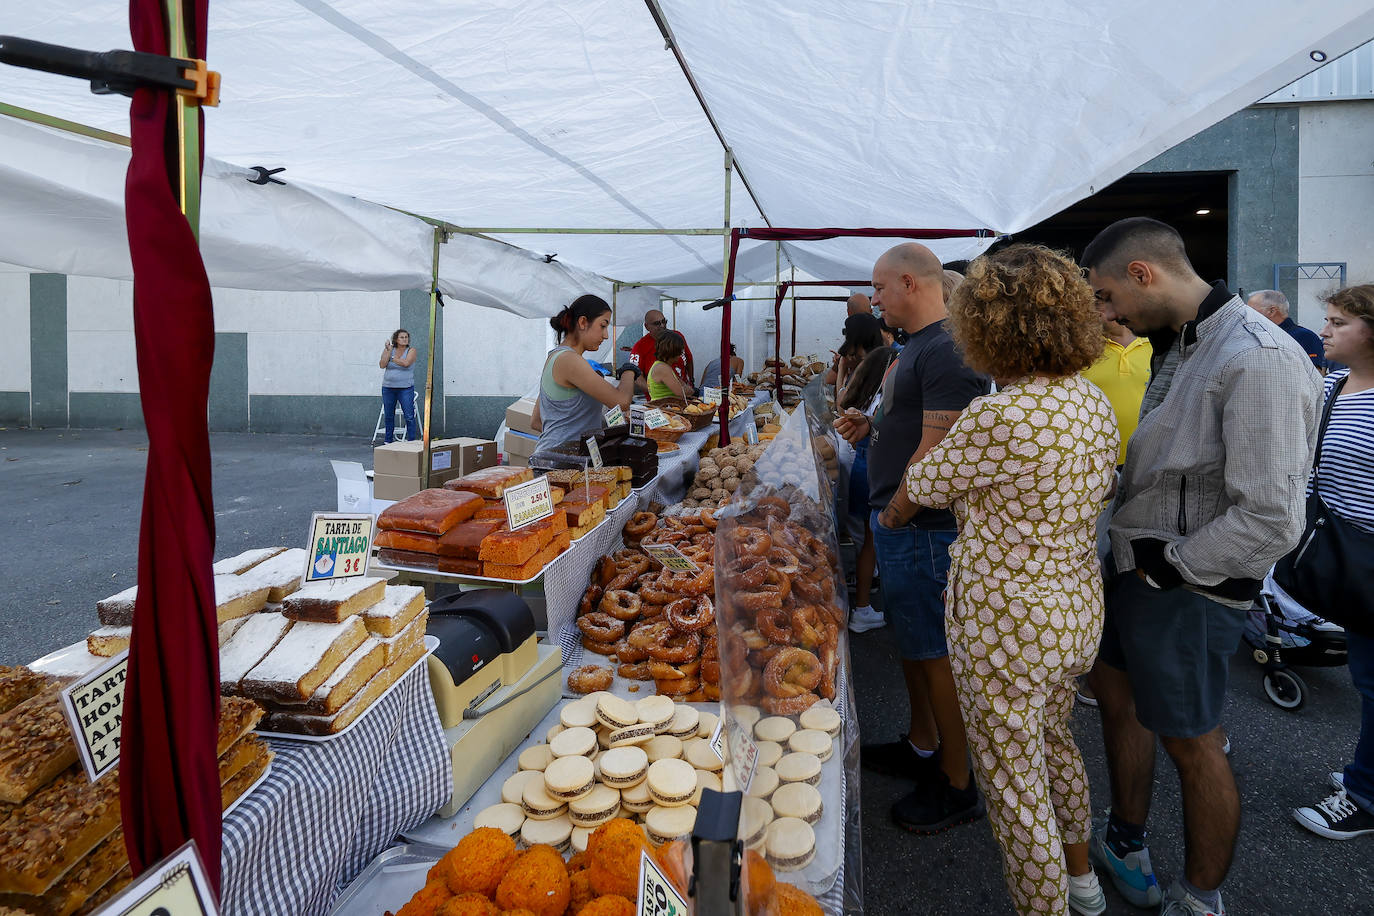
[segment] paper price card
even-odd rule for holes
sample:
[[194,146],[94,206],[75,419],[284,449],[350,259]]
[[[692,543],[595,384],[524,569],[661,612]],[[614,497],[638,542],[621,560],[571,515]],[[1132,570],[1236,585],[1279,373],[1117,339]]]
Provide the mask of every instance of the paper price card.
[[724,719],[718,719],[710,739],[710,747],[718,758],[723,762],[725,761],[725,750],[723,733],[724,727]]
[[657,429],[670,425],[670,420],[660,409],[654,408],[649,410],[645,411],[643,419],[646,429]]
[[684,555],[675,547],[671,545],[641,544],[641,551],[661,563],[666,570],[695,573],[700,571],[699,567]]
[[737,784],[742,792],[748,793],[757,765],[759,753],[757,744],[753,739],[749,729],[728,713],[722,718],[726,722],[725,729],[726,744],[729,755],[729,762]]
[[751,413],[745,428],[745,437],[748,444],[755,445],[759,443],[757,424]]
[[509,528],[515,530],[551,516],[554,510],[548,479],[544,476],[540,476],[527,483],[508,488],[503,493]]
[[98,911],[101,916],[215,916],[219,912],[200,858],[193,841],[184,845],[171,856],[146,871]]
[[307,565],[302,583],[324,580],[364,576],[367,570],[373,538],[373,516],[365,514],[314,513],[312,517],[307,552]]
[[594,437],[588,437],[585,442],[591,462],[593,468],[599,470],[604,467],[603,459],[600,451],[599,446]]
[[719,405],[723,398],[722,393],[722,389],[717,387],[703,387],[701,397],[702,401],[710,404]]
[[608,427],[612,427],[625,422],[624,413],[620,406],[615,406],[605,413],[605,422]]
[[78,752],[88,777],[92,783],[109,773],[119,760],[122,725],[122,710],[127,673],[128,651],[119,654],[63,689],[61,696],[63,708],[72,730]]
[[637,916],[687,916],[688,912],[686,901],[658,867],[646,851],[642,850],[638,885]]

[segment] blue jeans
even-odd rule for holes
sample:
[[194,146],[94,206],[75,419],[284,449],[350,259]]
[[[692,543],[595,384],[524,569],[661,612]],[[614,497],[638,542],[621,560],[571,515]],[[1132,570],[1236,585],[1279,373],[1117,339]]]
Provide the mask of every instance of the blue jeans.
[[415,440],[420,438],[415,406],[416,397],[414,386],[404,388],[383,387],[382,391],[385,426],[385,442],[390,443],[394,441],[395,409],[399,401],[406,423],[406,440]]
[[946,657],[948,652],[945,630],[945,604],[944,597],[950,565],[949,550],[958,533],[953,530],[930,530],[907,526],[897,529],[886,528],[878,522],[878,511],[872,511],[870,519],[878,568],[882,571],[881,587],[886,615],[893,625],[902,659],[920,661]]
[[1365,811],[1374,813],[1374,638],[1347,631],[1348,665],[1352,680],[1361,698],[1361,729],[1353,760],[1344,770],[1344,785],[1352,801]]

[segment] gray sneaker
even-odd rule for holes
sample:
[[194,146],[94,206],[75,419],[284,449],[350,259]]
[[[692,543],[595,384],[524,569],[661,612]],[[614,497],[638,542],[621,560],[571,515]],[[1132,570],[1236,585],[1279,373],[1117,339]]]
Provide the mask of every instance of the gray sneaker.
[[1152,869],[1148,848],[1129,853],[1124,857],[1118,857],[1105,842],[1106,826],[1105,820],[1100,826],[1095,826],[1090,837],[1089,851],[1091,860],[1104,870],[1121,896],[1134,906],[1143,908],[1157,906],[1162,898],[1162,893]]
[[850,631],[857,634],[884,627],[887,623],[884,615],[880,612],[870,608],[861,608],[851,613],[848,627]]
[[1070,911],[1078,916],[1099,916],[1106,911],[1106,905],[1105,896],[1095,874],[1091,870],[1088,874],[1092,879],[1091,884],[1087,887],[1080,889],[1076,887],[1072,878],[1069,882],[1068,904]]
[[1216,908],[1212,909],[1183,889],[1179,882],[1175,881],[1170,887],[1162,902],[1158,916],[1225,916],[1226,912],[1219,894]]

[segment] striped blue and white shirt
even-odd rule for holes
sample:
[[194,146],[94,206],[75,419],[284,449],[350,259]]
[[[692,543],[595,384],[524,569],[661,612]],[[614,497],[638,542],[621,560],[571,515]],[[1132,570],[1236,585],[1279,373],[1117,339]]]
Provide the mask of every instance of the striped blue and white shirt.
[[[1335,402],[1329,424],[1321,443],[1320,465],[1316,470],[1324,503],[1331,511],[1361,528],[1374,532],[1374,388],[1352,393],[1342,392]],[[1329,374],[1325,379],[1325,395],[1328,399],[1336,384],[1349,373],[1349,369]]]

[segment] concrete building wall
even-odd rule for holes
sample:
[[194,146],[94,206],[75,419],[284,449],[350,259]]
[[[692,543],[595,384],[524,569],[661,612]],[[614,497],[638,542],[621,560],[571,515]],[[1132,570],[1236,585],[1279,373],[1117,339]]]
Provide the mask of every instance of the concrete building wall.
[[0,337],[0,425],[28,425],[30,416],[30,388],[31,366],[30,337],[30,289],[29,274],[24,272],[2,272],[0,276],[0,326],[6,330]]

